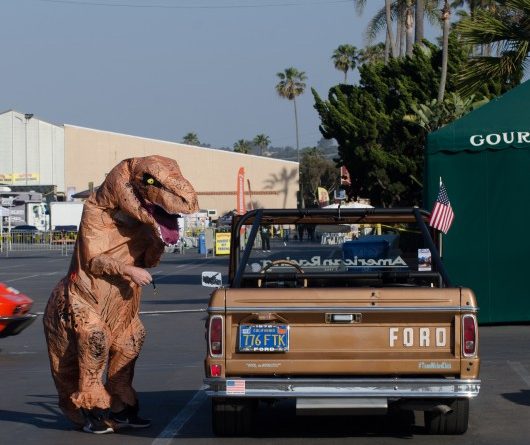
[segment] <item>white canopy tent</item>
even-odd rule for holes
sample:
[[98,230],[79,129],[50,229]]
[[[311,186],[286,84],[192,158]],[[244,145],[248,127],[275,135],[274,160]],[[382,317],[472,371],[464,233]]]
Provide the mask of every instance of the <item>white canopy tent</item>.
[[[353,202],[345,202],[340,205],[341,208],[372,208],[374,207],[370,205],[365,203],[357,202],[351,201]],[[334,203],[323,207],[324,208],[338,208],[339,204],[338,203]]]

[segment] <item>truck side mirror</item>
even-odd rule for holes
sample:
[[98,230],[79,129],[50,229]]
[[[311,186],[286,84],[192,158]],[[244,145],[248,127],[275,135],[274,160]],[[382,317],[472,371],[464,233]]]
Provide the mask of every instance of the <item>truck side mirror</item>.
[[219,272],[209,271],[206,271],[202,272],[202,286],[218,288],[222,286],[222,274]]

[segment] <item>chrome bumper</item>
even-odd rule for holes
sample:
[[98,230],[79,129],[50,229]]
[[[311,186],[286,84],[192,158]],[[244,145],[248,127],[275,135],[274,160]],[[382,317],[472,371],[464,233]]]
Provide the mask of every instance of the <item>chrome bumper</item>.
[[[263,398],[304,398],[351,397],[400,399],[435,398],[472,398],[478,396],[481,380],[437,379],[409,379],[405,378],[385,379],[369,379],[341,378],[322,379],[300,378],[236,378],[232,379],[218,378],[207,378],[203,380],[207,387],[205,391],[210,397],[240,397]],[[239,386],[229,383],[229,387],[234,389],[227,390],[227,382],[238,382]]]

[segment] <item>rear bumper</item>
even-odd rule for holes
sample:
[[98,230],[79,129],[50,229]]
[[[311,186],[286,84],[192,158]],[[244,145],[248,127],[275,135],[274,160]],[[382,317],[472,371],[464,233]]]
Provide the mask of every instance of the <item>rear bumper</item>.
[[[205,391],[210,397],[285,398],[327,398],[350,397],[400,399],[469,398],[477,397],[480,389],[481,380],[439,379],[399,379],[358,379],[352,378],[342,379],[338,378],[322,379],[300,378],[259,378],[239,379],[207,378],[203,380],[207,387]],[[239,382],[238,386],[232,382]],[[229,388],[227,392],[227,381]]]
[[29,326],[38,316],[34,314],[27,314],[20,317],[0,317],[0,338],[9,336],[16,335]]

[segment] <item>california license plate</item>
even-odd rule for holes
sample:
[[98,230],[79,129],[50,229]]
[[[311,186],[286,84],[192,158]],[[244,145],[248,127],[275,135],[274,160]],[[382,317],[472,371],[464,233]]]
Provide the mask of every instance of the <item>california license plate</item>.
[[285,352],[289,350],[289,326],[284,324],[268,324],[266,325],[244,324],[239,326],[239,352]]

